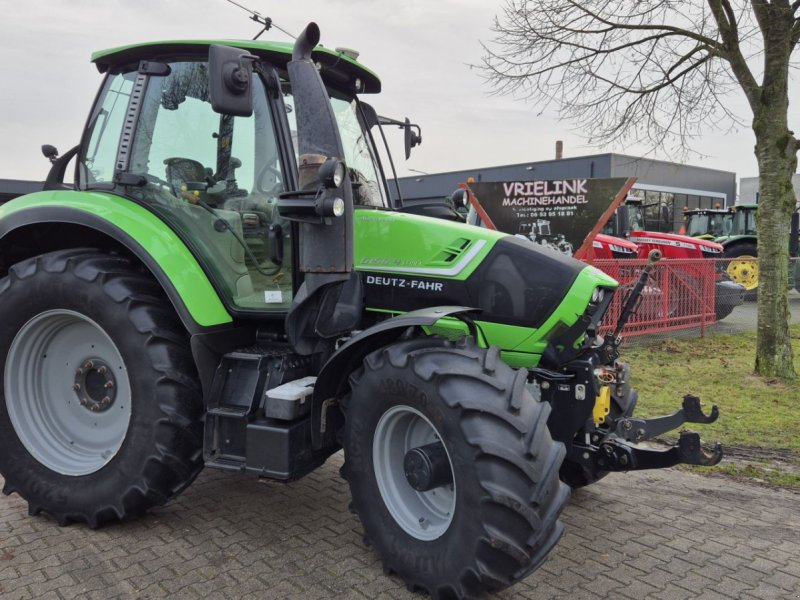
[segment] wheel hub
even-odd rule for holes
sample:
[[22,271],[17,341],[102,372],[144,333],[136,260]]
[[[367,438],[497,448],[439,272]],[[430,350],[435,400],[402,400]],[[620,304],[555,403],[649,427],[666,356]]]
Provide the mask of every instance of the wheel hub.
[[43,466],[62,475],[79,476],[91,474],[105,466],[119,451],[126,437],[131,416],[131,386],[124,360],[112,339],[100,325],[84,314],[66,309],[52,309],[36,315],[21,327],[9,347],[4,372],[3,389],[9,418],[16,434],[27,451]]
[[423,446],[413,448],[406,453],[404,459],[404,470],[407,481],[417,491],[424,492],[452,483],[453,480],[449,462],[445,448],[440,441]]
[[381,417],[376,425],[373,441],[373,461],[376,483],[385,506],[398,525],[414,538],[427,541],[437,539],[445,533],[451,524],[455,512],[457,491],[452,462],[437,430],[425,415],[413,407],[402,405],[396,405],[387,410]]
[[107,411],[114,403],[116,396],[116,381],[114,377],[112,368],[103,360],[96,358],[91,358],[84,361],[82,366],[76,369],[72,389],[75,393],[81,406],[90,411],[95,413]]
[[747,291],[753,291],[758,285],[758,263],[756,257],[749,257],[743,256],[730,261],[726,270],[733,281],[744,286]]

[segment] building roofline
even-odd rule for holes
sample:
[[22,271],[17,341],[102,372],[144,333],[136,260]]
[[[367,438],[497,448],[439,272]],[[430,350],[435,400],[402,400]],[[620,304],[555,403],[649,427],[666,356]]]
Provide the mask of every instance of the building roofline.
[[710,171],[736,176],[735,172],[694,165],[690,165],[677,162],[617,153],[600,153],[595,154],[544,160],[530,161],[501,165],[486,166],[475,168],[458,169],[447,171],[442,171],[425,175],[408,175],[399,177],[396,179],[416,179],[423,177],[442,176],[468,172],[477,172],[496,169],[510,169],[538,165],[548,163],[561,163],[570,161],[603,158],[607,157],[612,160],[616,157],[628,158],[637,161],[649,161],[657,163],[673,165],[678,167],[685,168],[697,169],[705,171]]

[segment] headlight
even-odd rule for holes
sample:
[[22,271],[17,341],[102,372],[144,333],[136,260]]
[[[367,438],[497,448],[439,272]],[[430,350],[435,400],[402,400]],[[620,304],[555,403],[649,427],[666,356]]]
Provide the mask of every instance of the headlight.
[[628,248],[611,243],[609,245],[612,252],[616,252],[626,254],[633,254],[636,252],[635,251],[629,248]]
[[345,173],[345,167],[343,162],[334,158],[328,158],[319,169],[318,174],[320,180],[327,189],[336,188],[340,187],[344,179]]

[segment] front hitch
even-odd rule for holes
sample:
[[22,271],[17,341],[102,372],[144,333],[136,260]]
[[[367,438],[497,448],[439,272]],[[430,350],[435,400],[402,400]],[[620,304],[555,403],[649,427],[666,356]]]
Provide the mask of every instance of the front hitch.
[[718,442],[711,452],[704,450],[698,433],[684,430],[680,435],[678,445],[667,449],[658,449],[641,447],[616,437],[611,437],[601,444],[595,458],[597,463],[603,470],[614,471],[640,470],[671,467],[680,464],[686,464],[704,466],[713,466],[719,463],[724,455],[721,446]]
[[719,415],[718,407],[713,405],[710,414],[706,415],[702,409],[700,400],[697,396],[687,395],[683,399],[682,408],[670,415],[648,419],[626,418],[619,420],[616,425],[615,434],[626,441],[637,443],[657,436],[672,430],[686,423],[710,424],[716,421]]
[[699,434],[691,431],[682,431],[677,445],[666,449],[652,448],[638,445],[638,443],[674,429],[686,423],[710,424],[717,420],[719,413],[717,406],[713,406],[709,414],[703,412],[699,397],[686,395],[681,409],[670,415],[648,419],[622,418],[602,437],[594,435],[583,443],[576,441],[569,452],[570,460],[583,464],[591,470],[610,471],[622,471],[664,468],[682,464],[709,466],[717,465],[723,457],[722,447],[718,442],[711,451],[706,451],[702,446]]

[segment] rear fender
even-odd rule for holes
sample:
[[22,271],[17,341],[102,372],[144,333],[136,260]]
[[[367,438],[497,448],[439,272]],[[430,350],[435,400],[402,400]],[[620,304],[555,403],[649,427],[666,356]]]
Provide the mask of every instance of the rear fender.
[[311,409],[313,447],[318,449],[336,442],[334,436],[342,421],[342,415],[336,401],[349,389],[349,375],[359,367],[366,356],[374,350],[392,343],[411,327],[420,327],[431,326],[441,319],[450,316],[466,315],[479,309],[460,306],[443,306],[427,308],[409,312],[383,321],[357,334],[341,347],[330,357],[321,370],[315,384]]
[[37,249],[35,242],[26,249],[14,248],[20,259],[50,250],[92,246],[104,240],[105,249],[124,249],[137,258],[152,274],[164,290],[187,330],[193,334],[230,324],[232,319],[207,276],[188,248],[166,224],[150,211],[128,200],[115,195],[97,192],[45,191],[17,198],[0,207],[0,249],[7,248],[13,239],[27,239],[35,241],[37,232],[49,232],[47,248]]
[[722,242],[720,242],[723,247],[723,252],[729,251],[732,248],[742,243],[750,243],[757,244],[757,236],[747,235],[730,236]]

